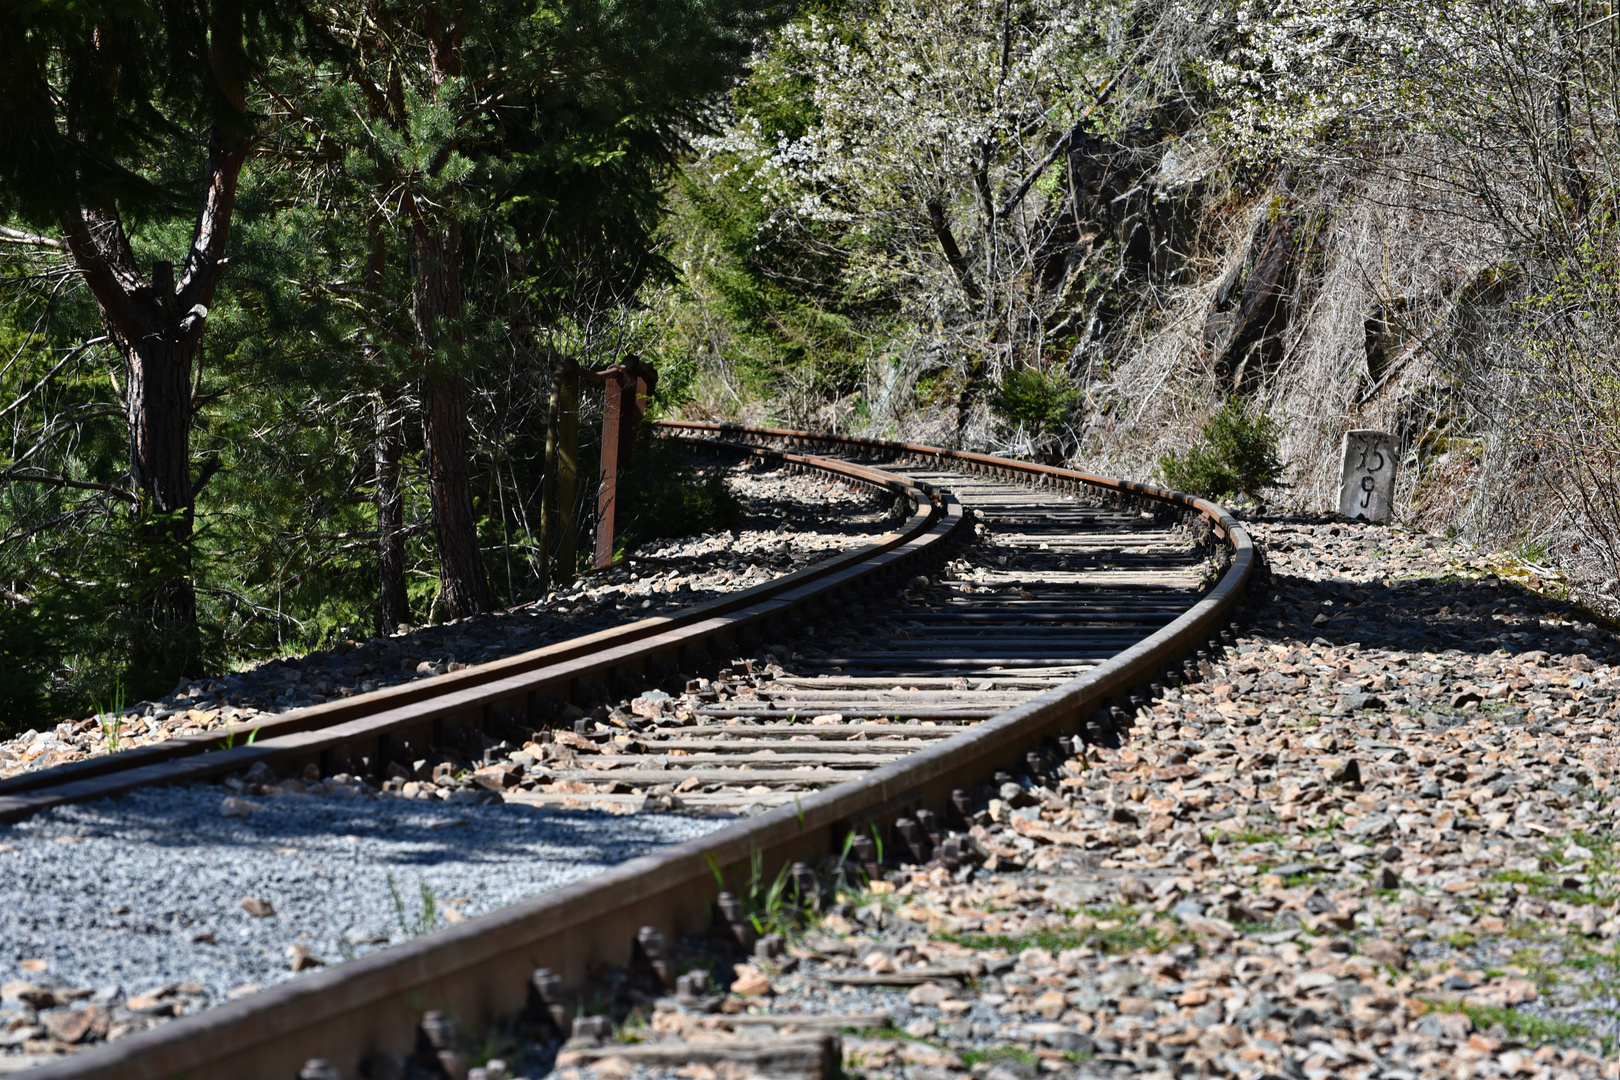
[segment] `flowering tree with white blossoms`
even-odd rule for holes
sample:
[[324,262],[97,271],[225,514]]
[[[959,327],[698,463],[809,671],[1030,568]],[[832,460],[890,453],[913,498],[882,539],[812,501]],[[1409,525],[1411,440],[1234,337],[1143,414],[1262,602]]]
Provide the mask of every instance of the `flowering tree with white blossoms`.
[[1220,129],[1233,147],[1250,156],[1306,163],[1338,160],[1398,171],[1478,202],[1516,245],[1574,242],[1590,224],[1592,172],[1611,187],[1619,76],[1615,12],[1602,5],[1543,3],[1538,0],[1407,0],[1369,5],[1337,0],[1287,0],[1279,4],[1240,0],[1203,13],[1221,23],[1227,48],[1199,62],[1223,108]]
[[1118,118],[1095,108],[1122,67],[1124,7],[1044,0],[874,0],[846,9],[835,21],[813,15],[782,30],[770,44],[753,79],[805,97],[812,120],[801,132],[772,128],[768,118],[744,112],[720,135],[702,143],[710,167],[746,173],[748,189],[769,206],[771,228],[809,230],[840,248],[851,293],[892,297],[912,326],[928,328],[974,369],[992,372],[1040,353],[1041,300],[1031,285],[1033,256],[1052,232],[1054,210],[1063,201],[1061,154],[1081,119],[1101,129]]
[[1486,277],[1511,284],[1509,304],[1458,350],[1474,356],[1474,372],[1461,362],[1452,377],[1466,380],[1484,365],[1517,381],[1513,437],[1522,444],[1527,482],[1545,485],[1561,498],[1566,511],[1561,556],[1604,568],[1610,603],[1620,603],[1620,255],[1620,15],[1611,4],[1530,0],[1406,0],[1369,5],[1333,0],[1287,0],[1280,4],[1242,0],[1204,12],[1222,25],[1228,47],[1201,65],[1223,108],[1222,128],[1232,144],[1250,157],[1310,164],[1350,162],[1398,176],[1419,210],[1463,213],[1496,229],[1500,244],[1482,253]]

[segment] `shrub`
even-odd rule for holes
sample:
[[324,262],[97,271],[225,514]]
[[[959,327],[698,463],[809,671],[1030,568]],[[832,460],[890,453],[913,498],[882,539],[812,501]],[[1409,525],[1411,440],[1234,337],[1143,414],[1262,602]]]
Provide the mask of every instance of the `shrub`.
[[1032,434],[1051,434],[1060,432],[1068,427],[1082,397],[1081,393],[1061,376],[1030,367],[1007,373],[990,401],[994,410],[1009,422],[1022,426]]
[[649,423],[639,430],[629,467],[619,480],[620,509],[617,518],[617,546],[627,552],[649,539],[683,536],[736,527],[741,517],[741,505],[725,483],[725,470],[699,470],[690,459],[688,448],[677,439],[656,437]]
[[55,659],[40,619],[31,609],[0,605],[0,737],[6,737],[41,719],[45,715],[49,672]]
[[1277,454],[1282,425],[1269,416],[1251,413],[1241,400],[1231,396],[1201,429],[1199,441],[1183,455],[1172,451],[1160,459],[1159,472],[1165,485],[1175,490],[1216,500],[1242,495],[1258,498],[1263,489],[1285,487],[1280,481],[1288,465]]

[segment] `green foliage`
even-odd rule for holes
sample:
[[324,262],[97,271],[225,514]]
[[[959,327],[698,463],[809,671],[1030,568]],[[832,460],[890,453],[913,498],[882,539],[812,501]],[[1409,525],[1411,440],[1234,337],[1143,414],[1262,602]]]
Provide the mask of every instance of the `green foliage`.
[[[81,510],[79,501],[59,490],[25,485],[0,485],[0,521],[11,535],[11,543],[0,543],[0,575],[15,595],[0,607],[0,702],[8,707],[0,715],[0,733],[40,726],[62,716],[82,717],[103,707],[109,686],[136,701],[170,692],[178,678],[220,661],[224,649],[217,625],[205,625],[199,632],[171,626],[159,614],[164,584],[187,555],[171,546],[144,542],[152,515],[114,513],[100,518]],[[66,517],[79,528],[56,534],[38,525]]]
[[637,438],[630,465],[619,480],[620,506],[617,521],[619,543],[626,552],[648,540],[734,528],[740,518],[741,506],[725,482],[724,470],[700,470],[693,465],[688,448],[677,440],[655,437],[650,424],[645,424]]
[[[671,261],[683,268],[683,277],[663,295],[658,311],[661,335],[655,349],[661,370],[670,374],[659,395],[675,406],[697,397],[722,407],[747,401],[765,402],[775,420],[790,424],[811,423],[809,410],[824,402],[860,396],[867,374],[889,349],[895,330],[893,300],[851,284],[848,257],[835,227],[785,218],[762,192],[769,184],[754,162],[723,151],[688,167],[674,193],[670,216],[660,231]],[[770,52],[732,96],[737,110],[762,130],[797,138],[816,120],[811,85]]]
[[1138,925],[1138,913],[1129,908],[1095,910],[1090,913],[1100,921],[1115,923],[1110,929],[1097,928],[1080,930],[1042,928],[1027,934],[1012,935],[962,934],[940,934],[938,939],[975,949],[998,949],[1014,954],[1028,948],[1040,948],[1055,954],[1064,950],[1085,947],[1108,953],[1120,953],[1143,950],[1157,951],[1167,944],[1154,928]]
[[[1094,98],[1132,50],[1119,45],[1142,30],[1126,24],[1119,6],[1033,2],[1009,8],[979,3],[882,0],[863,5],[809,3],[782,29],[763,38],[749,78],[735,91],[721,136],[704,144],[667,227],[671,257],[686,273],[660,311],[669,329],[659,353],[689,375],[689,394],[711,415],[765,415],[781,423],[839,430],[918,410],[946,426],[976,399],[991,367],[1034,368],[1076,353],[1079,309],[1094,306],[1113,278],[1093,256],[1076,276],[1058,254],[1075,240],[1051,229],[1071,190],[1066,168],[1054,165],[1023,186],[1031,163],[1087,113],[1089,130],[1100,135],[1117,127],[1112,107]],[[1077,402],[1056,380],[1044,388],[1019,375],[998,395],[1004,420],[1048,436],[1067,427]],[[994,206],[1015,190],[1032,215]],[[1086,225],[1096,252],[1110,243]]]
[[405,938],[410,939],[430,933],[437,928],[439,918],[435,893],[426,881],[419,881],[420,905],[414,915],[408,915],[406,905],[393,875],[390,871],[386,877],[397,921]]
[[[0,141],[0,218],[18,217],[50,229],[82,206],[115,205],[150,215],[186,210],[179,192],[197,176],[192,168],[171,169],[177,159],[192,164],[211,134],[227,141],[251,136],[250,119],[231,101],[230,87],[248,78],[268,56],[290,44],[302,5],[293,0],[245,0],[228,6],[206,0],[81,0],[74,2],[5,4],[0,10]],[[194,149],[175,153],[176,142]]]
[[1509,1036],[1530,1045],[1549,1043],[1569,1044],[1592,1037],[1592,1029],[1582,1024],[1545,1017],[1502,1006],[1481,1006],[1452,1001],[1429,1001],[1429,1007],[1440,1012],[1459,1012],[1469,1016],[1478,1030],[1485,1031],[1499,1023]]
[[49,677],[54,667],[55,651],[51,644],[48,623],[31,608],[0,605],[0,737],[18,731],[26,720],[43,714],[48,697]]
[[1063,431],[1071,425],[1083,399],[1083,393],[1060,373],[1052,373],[1036,368],[1024,368],[1007,372],[990,401],[994,410],[1010,423],[1021,427],[1033,434],[1055,434]]
[[1275,418],[1251,412],[1241,399],[1232,396],[1203,426],[1198,442],[1183,455],[1171,450],[1159,460],[1159,471],[1165,485],[1177,491],[1213,499],[1222,499],[1242,495],[1257,497],[1263,490],[1279,488],[1287,466],[1277,455],[1282,426]]
[[[430,78],[420,5],[189,0],[88,3],[13,5],[0,14],[0,142],[16,152],[0,163],[0,224],[54,234],[80,204],[117,206],[139,268],[186,250],[195,221],[195,183],[210,135],[252,124],[255,146],[236,195],[227,274],[211,301],[197,366],[190,443],[197,503],[184,522],[150,516],[120,497],[129,469],[122,358],[108,345],[73,351],[105,331],[83,278],[59,248],[3,245],[0,267],[0,404],[10,428],[0,465],[0,731],[88,713],[117,681],[134,700],[168,693],[178,678],[367,633],[379,621],[375,454],[379,425],[397,433],[405,576],[412,622],[442,615],[417,392],[424,371],[454,372],[468,387],[473,513],[497,605],[537,596],[546,557],[537,540],[550,374],[565,357],[595,367],[637,347],[639,291],[673,278],[654,241],[689,133],[703,130],[709,99],[736,84],[757,35],[777,11],[754,0],[689,0],[641,6],[586,0],[498,0],[470,7],[458,27],[468,74]],[[646,496],[620,513],[632,536],[724,526],[736,515],[728,491],[683,463],[652,460]],[[461,302],[421,340],[411,317],[414,279],[412,213],[461,228]],[[161,589],[177,580],[196,591],[196,628],[168,629]],[[241,53],[210,43],[236,12],[245,20]],[[246,76],[247,110],[233,110],[216,84]],[[74,121],[53,126],[50,96]],[[49,485],[18,480],[28,469],[52,477]]]

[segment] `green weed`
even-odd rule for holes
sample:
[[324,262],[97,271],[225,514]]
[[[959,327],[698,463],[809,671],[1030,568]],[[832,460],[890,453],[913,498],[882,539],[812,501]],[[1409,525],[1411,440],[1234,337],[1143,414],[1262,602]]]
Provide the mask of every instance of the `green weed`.
[[1467,1015],[1478,1029],[1485,1030],[1500,1023],[1509,1036],[1532,1045],[1551,1042],[1566,1043],[1591,1038],[1591,1029],[1582,1024],[1552,1019],[1518,1011],[1510,1007],[1496,1006],[1477,1006],[1459,1002],[1438,1002],[1427,1002],[1433,1010],[1441,1012],[1459,1012]]
[[469,1058],[475,1065],[483,1065],[496,1058],[505,1060],[513,1058],[520,1048],[518,1041],[508,1032],[500,1027],[491,1026],[483,1030],[470,1041]]
[[1553,875],[1520,871],[1501,871],[1492,875],[1490,881],[1517,885],[1533,896],[1579,905],[1612,903],[1613,896],[1606,893],[1600,894],[1588,888],[1565,888],[1561,879]]
[[[219,749],[228,750],[235,748],[238,729],[233,728],[219,744]],[[260,729],[254,727],[242,745],[249,746],[254,744]]]
[[762,936],[771,933],[791,935],[797,932],[801,921],[802,909],[789,903],[789,869],[785,864],[768,886],[763,886],[760,856],[756,853],[752,865],[749,893],[750,906],[754,908],[750,918],[756,932]]
[[1094,928],[1089,930],[1042,928],[1026,934],[1011,935],[967,934],[939,934],[937,939],[976,949],[1001,949],[1012,955],[1028,948],[1039,948],[1054,953],[1085,946],[1097,951],[1116,954],[1141,950],[1159,951],[1169,943],[1156,929],[1139,925],[1137,913],[1130,909],[1106,909],[1086,912],[1101,921],[1111,921],[1118,924],[1109,929]]
[[1199,441],[1183,455],[1172,451],[1159,459],[1159,473],[1167,487],[1191,494],[1218,499],[1241,495],[1257,497],[1262,490],[1281,487],[1287,464],[1278,455],[1282,424],[1270,417],[1251,413],[1243,400],[1231,396],[1201,429]]
[[[1324,871],[1304,871],[1288,875],[1284,879],[1285,887],[1292,889],[1317,883],[1332,877],[1331,873]],[[1280,864],[1270,863],[1261,863],[1256,865],[1257,870],[1262,874],[1272,872],[1272,867]]]
[[1328,839],[1334,837],[1342,828],[1345,819],[1343,814],[1333,813],[1324,825],[1302,827],[1299,831],[1300,836],[1313,838],[1317,837]]
[[[759,936],[775,933],[791,938],[799,933],[808,917],[820,910],[820,891],[808,896],[801,895],[799,883],[791,877],[789,866],[784,865],[772,881],[766,883],[763,872],[763,857],[756,850],[751,857],[748,882],[740,897],[750,922]],[[711,855],[709,865],[719,891],[728,891],[723,869]]]
[[1015,1046],[994,1046],[985,1049],[964,1051],[961,1056],[964,1063],[970,1067],[981,1063],[1014,1062],[1031,1067],[1039,1062],[1034,1052]]
[[831,890],[835,895],[865,891],[869,884],[865,871],[851,863],[850,856],[856,836],[851,832],[846,835],[834,869]]
[[399,925],[406,938],[414,938],[431,932],[437,927],[438,917],[436,897],[432,889],[425,881],[419,882],[421,905],[413,919],[407,916],[406,907],[392,872],[387,875],[388,884]]
[[1026,368],[1007,373],[991,399],[992,408],[1002,417],[1013,425],[1023,427],[1033,434],[1056,434],[1069,426],[1083,399],[1083,395],[1062,372],[1049,373],[1033,368]]
[[1230,844],[1255,845],[1253,844],[1282,842],[1287,836],[1280,832],[1257,829],[1249,827],[1234,831],[1228,831],[1215,827],[1208,831],[1207,838],[1211,844],[1220,841]]
[[122,680],[115,680],[115,685],[112,703],[97,710],[96,719],[104,747],[110,754],[121,750],[121,733],[125,704]]
[[1519,544],[1513,553],[1522,561],[1542,566],[1548,565],[1549,548],[1545,540],[1526,539]]

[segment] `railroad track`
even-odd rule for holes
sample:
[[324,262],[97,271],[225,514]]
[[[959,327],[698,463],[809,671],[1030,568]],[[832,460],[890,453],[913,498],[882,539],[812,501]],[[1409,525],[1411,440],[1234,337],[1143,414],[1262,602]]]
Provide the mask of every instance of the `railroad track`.
[[592,964],[626,963],[644,926],[672,938],[710,925],[716,892],[711,865],[739,883],[751,868],[815,862],[851,842],[855,858],[875,864],[879,848],[916,863],[953,844],[952,828],[973,812],[974,788],[999,773],[1042,775],[1053,737],[1116,738],[1156,684],[1196,676],[1197,653],[1212,646],[1238,600],[1254,562],[1248,537],[1223,509],[1184,496],[1049,467],[903,444],[718,425],[664,423],[664,434],[888,490],[912,509],[904,526],[869,547],[666,620],[650,620],[489,665],[263,722],[251,746],[190,739],[0,782],[0,821],[145,784],[210,779],[262,763],[284,775],[307,767],[384,777],[389,766],[447,747],[469,756],[498,738],[533,737],[509,774],[543,775],[544,783],[509,790],[507,800],[616,810],[737,812],[745,818],[705,837],[435,934],[70,1057],[39,1070],[40,1077],[296,1076],[306,1059],[324,1058],[346,1077],[369,1055],[410,1051],[424,1006],[474,1025],[533,1006],[536,968],[547,968],[546,986],[580,986]]
[[[701,679],[683,701],[659,702],[662,715],[639,717],[619,711],[609,722],[584,720],[547,763],[557,782],[581,786],[580,792],[514,796],[524,802],[634,806],[650,795],[669,804],[746,811],[775,806],[897,760],[1068,682],[1186,612],[1205,583],[1206,552],[1160,514],[1085,504],[1077,492],[1040,492],[1001,478],[974,479],[914,466],[904,476],[932,490],[946,490],[971,511],[984,540],[973,556],[932,575],[918,573],[898,598],[829,615],[825,625],[800,625],[797,649],[778,645],[773,661],[728,669],[716,680]],[[586,795],[605,781],[628,792]]]

